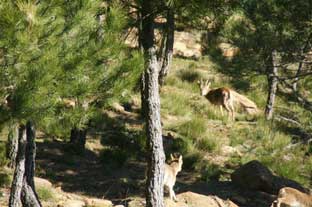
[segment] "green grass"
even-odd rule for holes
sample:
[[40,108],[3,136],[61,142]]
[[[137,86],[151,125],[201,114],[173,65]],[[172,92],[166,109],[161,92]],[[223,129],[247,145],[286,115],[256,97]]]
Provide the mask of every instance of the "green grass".
[[203,119],[199,117],[195,116],[193,116],[191,120],[187,121],[179,126],[178,125],[177,131],[181,134],[186,137],[194,140],[202,138],[205,134],[207,129],[206,121]]
[[1,172],[0,170],[0,188],[3,187],[9,187],[11,184],[12,180],[12,176],[11,176],[6,172]]
[[219,141],[217,137],[204,137],[206,138],[199,139],[196,144],[197,148],[203,151],[208,152],[214,152],[218,150],[220,146],[219,145]]
[[4,142],[0,142],[0,167],[3,166],[5,166],[8,162],[7,158],[6,157],[6,144]]
[[[237,109],[237,118],[239,121],[253,120],[254,123],[232,123],[228,121],[227,113],[222,117],[219,108],[211,104],[204,97],[200,97],[198,85],[196,83],[200,78],[213,80],[213,87],[220,87],[225,86],[233,89],[246,96],[257,104],[258,108],[263,112],[267,99],[267,77],[263,75],[250,74],[250,76],[246,73],[238,81],[237,76],[231,77],[229,71],[237,72],[234,68],[246,66],[247,65],[233,65],[232,69],[228,70],[223,75],[222,71],[224,66],[231,66],[231,62],[221,65],[217,62],[213,62],[211,57],[203,57],[198,61],[174,58],[172,67],[161,93],[162,114],[165,118],[168,115],[177,117],[175,121],[167,122],[164,126],[165,130],[175,132],[178,136],[173,143],[172,150],[181,152],[184,156],[184,165],[183,169],[193,170],[201,173],[202,180],[208,180],[216,175],[221,166],[215,165],[207,162],[204,157],[206,153],[222,156],[221,146],[225,144],[241,150],[242,156],[229,156],[226,160],[234,166],[238,166],[254,159],[261,161],[276,173],[277,175],[296,180],[306,186],[311,186],[310,180],[312,179],[311,171],[312,167],[312,159],[305,154],[312,154],[312,146],[305,147],[301,145],[295,150],[289,150],[288,147],[293,141],[294,134],[298,137],[296,129],[290,130],[293,126],[275,121],[267,121],[262,115],[255,117],[251,117]],[[297,118],[304,125],[306,130],[312,132],[312,113],[306,111],[299,105],[287,99],[288,97],[277,96],[275,113]],[[293,157],[289,161],[287,157]],[[298,163],[303,167],[298,167]],[[282,155],[287,155],[286,158]],[[248,66],[251,67],[252,63]]]
[[52,190],[52,189],[45,187],[40,187],[42,186],[36,188],[36,189],[38,196],[41,201],[51,201],[55,200],[55,196],[53,191]]
[[189,116],[192,112],[192,109],[190,104],[190,100],[189,97],[185,96],[183,96],[175,91],[169,91],[165,94],[161,94],[161,102],[162,110],[161,108],[162,113],[179,116],[180,115],[184,115],[184,116],[188,114]]

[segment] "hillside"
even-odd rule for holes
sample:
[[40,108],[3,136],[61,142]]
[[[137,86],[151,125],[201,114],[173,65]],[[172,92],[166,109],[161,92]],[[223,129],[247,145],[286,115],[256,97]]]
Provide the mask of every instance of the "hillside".
[[[268,123],[261,115],[256,117],[239,112],[235,122],[228,121],[227,114],[222,117],[218,107],[211,105],[205,98],[200,96],[197,81],[201,78],[213,80],[212,87],[226,86],[231,88],[255,101],[262,111],[266,100],[265,77],[257,76],[238,79],[223,71],[221,65],[216,63],[212,57],[205,56],[197,60],[174,58],[172,68],[161,91],[161,110],[164,142],[167,158],[170,153],[177,152],[181,153],[184,159],[183,170],[178,176],[177,183],[175,189],[176,193],[181,200],[186,199],[188,191],[205,195],[216,195],[224,199],[230,199],[240,206],[266,206],[273,200],[274,195],[264,194],[260,192],[243,191],[232,184],[230,175],[242,165],[252,160],[258,160],[279,176],[296,181],[306,188],[312,188],[312,167],[311,146],[302,144],[300,138],[300,131],[297,126],[287,122],[275,120]],[[144,203],[145,136],[142,131],[143,123],[139,115],[140,99],[138,93],[120,103],[113,103],[110,110],[105,110],[94,122],[88,135],[86,152],[79,154],[73,151],[63,140],[42,135],[37,140],[38,151],[37,156],[37,176],[48,180],[53,185],[38,188],[39,196],[45,206],[95,206],[95,202],[104,202],[109,207],[111,201],[114,205],[121,204],[125,206],[138,207]],[[279,113],[297,114],[304,119],[304,111],[298,107],[282,99],[277,99],[277,109]],[[6,206],[8,199],[8,187],[10,182],[2,177],[0,181],[0,206]],[[8,168],[0,171],[2,175],[13,173]],[[1,140],[5,140],[6,134],[2,133]],[[244,80],[249,80],[250,84],[244,84]],[[180,205],[187,205],[181,201]],[[95,201],[91,199],[104,199]]]

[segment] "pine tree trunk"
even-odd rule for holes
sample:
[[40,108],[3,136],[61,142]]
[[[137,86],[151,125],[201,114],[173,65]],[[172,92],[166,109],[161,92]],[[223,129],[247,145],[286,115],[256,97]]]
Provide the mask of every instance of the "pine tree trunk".
[[41,205],[40,203],[37,195],[33,188],[27,183],[26,178],[25,178],[23,182],[22,195],[22,201],[23,207],[41,207]]
[[145,116],[147,113],[146,105],[145,100],[146,102],[145,89],[145,72],[143,72],[141,78],[140,86],[141,94],[141,117],[145,117]]
[[16,159],[16,165],[13,179],[11,189],[9,201],[9,207],[19,207],[21,203],[21,194],[23,183],[25,168],[25,162],[26,142],[27,142],[26,137],[26,128],[24,125],[20,125],[22,126],[19,126],[18,135],[18,151]]
[[25,168],[24,183],[22,191],[22,200],[23,206],[32,207],[37,207],[41,206],[38,196],[35,190],[34,178],[35,170],[35,164],[36,148],[35,137],[36,137],[34,125],[29,121],[26,126],[27,144],[26,149],[25,164]]
[[84,150],[85,148],[86,139],[87,129],[79,129],[75,127],[71,131],[70,139],[70,143],[75,144],[73,145],[77,148],[76,149],[80,150]]
[[16,160],[18,149],[18,138],[19,130],[18,125],[14,124],[10,127],[10,130],[8,136],[7,154],[7,158],[8,158],[10,162],[9,165],[10,168],[14,168],[16,164]]
[[24,125],[20,125],[19,130],[18,141],[19,139],[18,146],[18,150],[14,175],[9,202],[9,207],[17,207],[21,206],[30,207],[41,207],[41,205],[35,190],[34,180],[35,162],[36,147],[35,144],[35,131],[34,127],[31,122],[27,122],[26,126]]
[[148,153],[147,162],[148,162],[146,190],[146,207],[164,207],[163,196],[164,163],[165,159],[162,140],[162,133],[160,111],[159,85],[158,78],[160,69],[157,58],[156,49],[154,41],[154,16],[152,13],[152,1],[144,0],[142,3],[142,9],[143,25],[142,32],[143,40],[142,38],[145,56],[145,71],[143,75],[144,90],[142,96],[146,98],[142,101],[146,108],[146,112],[145,116],[146,122],[147,144]]
[[277,88],[278,82],[278,67],[277,52],[275,51],[273,51],[270,60],[271,58],[271,67],[269,67],[270,69],[267,74],[269,87],[268,93],[268,97],[265,111],[265,115],[267,120],[268,120],[272,119],[274,110],[274,106]]
[[159,84],[162,86],[164,84],[164,80],[168,73],[171,65],[173,55],[174,35],[174,13],[173,9],[169,8],[167,12],[167,21],[165,35],[165,47],[163,56],[161,62],[161,67],[159,75]]

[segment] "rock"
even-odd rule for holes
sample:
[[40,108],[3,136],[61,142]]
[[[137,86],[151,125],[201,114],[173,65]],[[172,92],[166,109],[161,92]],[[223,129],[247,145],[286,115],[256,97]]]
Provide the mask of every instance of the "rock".
[[221,150],[222,155],[227,156],[235,155],[242,156],[242,154],[237,148],[229,146],[223,146],[222,145]]
[[183,207],[185,206],[179,204],[182,203],[187,204],[186,207],[208,207],[206,206],[213,207],[238,207],[237,205],[232,202],[233,201],[227,200],[225,201],[216,196],[208,196],[195,193],[191,192],[186,192],[178,195],[177,197],[179,201],[175,206],[173,205],[172,207]]
[[201,39],[201,34],[199,33],[183,32],[175,31],[174,48],[173,54],[179,56],[181,56],[187,58],[193,58],[197,59],[201,57],[202,56],[201,45],[200,43]]
[[219,48],[222,52],[223,57],[230,59],[231,59],[235,56],[240,52],[239,48],[232,45],[228,43],[220,43],[218,46]]
[[111,201],[103,199],[91,198],[93,199],[85,199],[85,204],[86,206],[99,207],[112,207],[113,205]]
[[[197,59],[201,57],[202,55],[202,50],[201,52],[202,47],[200,43],[201,41],[201,33],[196,31],[192,32],[179,31],[175,31],[174,40],[174,49],[173,54],[179,56],[187,58],[193,58]],[[137,48],[139,44],[138,43],[138,30],[136,29],[129,29],[127,33],[128,35],[126,36],[125,43],[128,47],[133,48]],[[159,30],[155,30],[155,36],[156,42],[160,42],[161,37],[160,32]],[[159,18],[160,23],[161,22],[166,20],[162,18]]]
[[308,191],[298,183],[294,181],[284,178],[273,175],[271,171],[265,166],[258,161],[254,160],[242,166],[233,173],[231,175],[232,182],[236,185],[245,189],[256,190],[266,192],[272,194],[277,194],[280,188],[288,186],[292,187],[304,192]]
[[133,200],[128,203],[128,207],[145,207],[146,202],[145,201],[144,199],[135,199]]
[[37,187],[41,187],[50,188],[52,187],[52,183],[49,181],[45,179],[37,177],[34,177],[35,186]]
[[[172,200],[167,197],[165,197],[165,207],[238,207],[236,204],[229,200],[223,200],[220,198],[216,196],[210,196],[199,194],[192,192],[185,192],[178,195],[177,196],[178,202],[176,202]],[[146,202],[142,199],[138,199],[131,201],[128,203],[128,207],[144,207]]]
[[85,206],[85,202],[80,200],[68,200],[61,206],[66,207],[83,207]]

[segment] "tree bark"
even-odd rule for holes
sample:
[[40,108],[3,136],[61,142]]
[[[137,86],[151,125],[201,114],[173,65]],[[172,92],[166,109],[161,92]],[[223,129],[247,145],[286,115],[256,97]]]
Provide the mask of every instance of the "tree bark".
[[9,161],[9,166],[10,168],[14,168],[16,164],[16,160],[18,149],[18,142],[19,138],[18,137],[19,133],[19,129],[17,124],[12,124],[12,125],[9,130],[8,138],[7,153],[7,158],[8,158],[10,162]]
[[23,207],[41,207],[41,204],[36,193],[32,187],[27,183],[26,178],[25,178],[23,182],[22,195],[22,201]]
[[25,162],[26,142],[27,142],[26,137],[26,129],[25,125],[21,125],[19,126],[18,135],[18,151],[16,159],[16,165],[13,178],[12,184],[9,201],[9,207],[19,207],[21,203],[21,194],[23,183],[25,168]]
[[295,78],[293,82],[293,91],[296,93],[298,91],[297,86],[298,86],[299,76],[301,73],[303,67],[303,63],[305,59],[307,50],[310,44],[310,40],[312,39],[312,32],[308,37],[306,42],[301,51],[300,54],[301,57],[300,58],[298,69],[296,73]]
[[71,131],[70,139],[70,143],[75,144],[76,149],[82,150],[86,149],[85,148],[86,139],[87,129],[79,129],[75,127]]
[[145,116],[146,122],[147,144],[148,154],[147,161],[148,165],[146,187],[146,207],[164,207],[163,196],[163,190],[164,168],[165,157],[163,149],[160,110],[159,84],[158,79],[160,69],[159,64],[157,59],[156,48],[154,41],[154,17],[152,7],[153,9],[152,1],[144,0],[142,3],[142,15],[143,19],[142,26],[143,24],[142,33],[142,41],[144,49],[145,59],[145,71],[143,75],[143,82],[144,84],[142,94],[145,99],[142,101],[146,108],[146,112]]
[[267,72],[268,84],[269,84],[268,97],[266,106],[265,111],[265,115],[267,120],[268,120],[272,119],[274,110],[274,106],[277,88],[278,82],[278,67],[277,52],[274,50],[271,55],[270,62],[271,66],[269,67],[267,67],[271,70]]
[[171,65],[173,55],[174,37],[174,12],[172,8],[169,8],[167,12],[167,20],[165,32],[164,34],[165,42],[164,54],[162,54],[161,61],[161,67],[159,75],[159,83],[161,87],[164,83],[164,80],[168,73]]
[[22,202],[23,206],[32,207],[37,207],[41,206],[38,196],[35,189],[34,177],[35,173],[35,165],[36,149],[35,136],[36,138],[35,128],[32,122],[28,121],[26,125],[27,144],[26,146],[25,167],[25,172],[23,185],[22,194]]
[[145,72],[143,72],[141,76],[140,88],[141,92],[141,117],[145,118],[145,116],[147,113],[146,105],[145,101],[146,103],[146,99],[147,97],[145,95]]
[[19,130],[18,155],[17,153],[16,165],[12,185],[9,203],[9,207],[17,207],[21,206],[32,207],[41,207],[41,204],[36,193],[35,188],[34,182],[35,160],[36,149],[35,140],[35,128],[31,122],[27,122],[26,126],[24,125],[20,125]]

